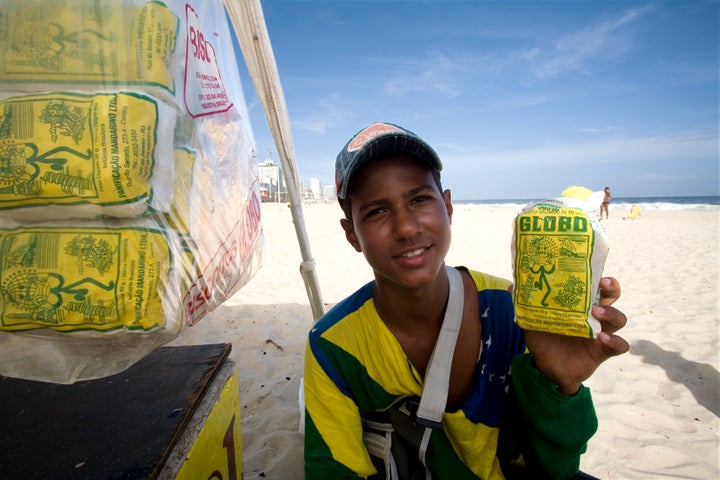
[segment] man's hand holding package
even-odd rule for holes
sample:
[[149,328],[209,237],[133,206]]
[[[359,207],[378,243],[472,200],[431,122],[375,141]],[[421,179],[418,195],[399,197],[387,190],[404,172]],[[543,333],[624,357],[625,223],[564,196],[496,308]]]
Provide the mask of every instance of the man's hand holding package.
[[600,296],[599,305],[592,306],[592,315],[601,322],[601,332],[593,338],[587,338],[559,335],[546,332],[525,330],[526,343],[537,367],[549,380],[558,385],[558,392],[568,395],[575,395],[583,381],[587,380],[606,359],[625,353],[629,350],[629,342],[614,334],[626,325],[627,316],[612,306],[620,296],[621,290],[616,278],[604,277],[600,280]]

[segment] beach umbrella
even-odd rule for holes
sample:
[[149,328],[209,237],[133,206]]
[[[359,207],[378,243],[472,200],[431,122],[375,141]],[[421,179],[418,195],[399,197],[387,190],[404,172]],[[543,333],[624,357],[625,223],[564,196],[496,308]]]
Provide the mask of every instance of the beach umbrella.
[[290,201],[290,208],[302,256],[300,270],[315,320],[319,319],[324,313],[323,302],[315,270],[315,263],[311,253],[309,242],[305,228],[298,176],[288,114],[275,60],[259,0],[223,0],[235,32],[250,75],[265,113],[281,163]]

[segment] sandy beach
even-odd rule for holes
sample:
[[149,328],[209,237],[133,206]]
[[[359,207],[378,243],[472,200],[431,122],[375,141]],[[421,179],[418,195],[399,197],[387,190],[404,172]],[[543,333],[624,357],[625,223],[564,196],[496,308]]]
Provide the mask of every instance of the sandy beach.
[[[610,220],[603,220],[611,242],[604,275],[618,277],[624,293],[616,305],[628,315],[629,323],[622,333],[632,346],[629,353],[606,362],[586,384],[592,389],[600,426],[580,464],[583,470],[602,479],[637,479],[666,478],[699,479],[719,478],[720,410],[720,367],[718,335],[720,319],[719,212],[647,211],[637,220],[622,219],[629,212],[610,209]],[[239,376],[244,479],[251,480],[262,478],[289,480],[303,478],[302,436],[299,430],[298,392],[302,373],[305,337],[314,320],[299,269],[301,256],[289,208],[284,204],[262,204],[262,220],[265,239],[262,269],[235,296],[183,333],[169,345],[232,343],[231,357],[236,363]],[[304,206],[303,213],[326,310],[372,278],[364,259],[347,244],[339,224],[341,212],[337,204]],[[447,259],[449,265],[462,265],[511,279],[510,245],[512,221],[516,208],[456,204],[453,219],[453,243]]]

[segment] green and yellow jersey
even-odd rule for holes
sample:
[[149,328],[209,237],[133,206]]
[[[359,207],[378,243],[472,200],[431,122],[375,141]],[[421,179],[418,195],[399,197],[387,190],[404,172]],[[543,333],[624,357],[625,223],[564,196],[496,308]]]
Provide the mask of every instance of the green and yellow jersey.
[[[531,365],[522,330],[515,324],[512,301],[506,280],[469,270],[477,289],[482,345],[473,378],[471,392],[457,410],[444,412],[441,429],[432,430],[425,459],[426,465],[435,479],[504,479],[501,463],[524,456],[528,463],[539,462],[541,470],[552,476],[564,474],[573,475],[578,469],[579,457],[596,428],[596,420],[589,392],[584,388],[574,397],[563,396]],[[383,411],[404,397],[421,397],[423,390],[423,380],[407,358],[400,345],[378,315],[372,297],[372,281],[329,311],[311,329],[307,345],[304,376],[305,392],[305,479],[367,478],[377,473],[363,440],[362,419],[377,411]]]

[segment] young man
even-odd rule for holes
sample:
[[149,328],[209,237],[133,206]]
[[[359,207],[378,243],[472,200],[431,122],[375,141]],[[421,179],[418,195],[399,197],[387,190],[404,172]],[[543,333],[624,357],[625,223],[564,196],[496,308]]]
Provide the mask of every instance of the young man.
[[579,458],[598,425],[588,389],[581,385],[605,359],[628,351],[628,343],[614,333],[627,323],[624,314],[610,306],[620,295],[619,285],[612,277],[601,280],[601,303],[593,308],[593,315],[602,322],[602,331],[594,340],[521,330],[515,324],[509,282],[461,266],[463,311],[449,375],[446,408],[437,429],[417,425],[415,413],[444,317],[450,289],[444,258],[450,246],[452,207],[450,190],[442,190],[440,179],[441,162],[434,150],[415,134],[396,125],[376,122],[353,136],[336,159],[336,191],[345,216],[340,222],[349,244],[364,255],[374,272],[374,280],[331,309],[310,331],[305,362],[305,479],[381,478],[486,479],[518,478],[571,478],[579,474]]

